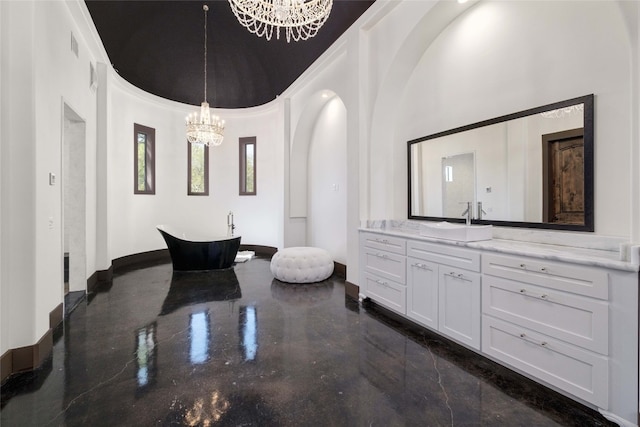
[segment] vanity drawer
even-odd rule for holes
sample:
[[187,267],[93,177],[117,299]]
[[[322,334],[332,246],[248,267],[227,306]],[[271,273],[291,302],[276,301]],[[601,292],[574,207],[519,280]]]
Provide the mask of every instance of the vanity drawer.
[[382,250],[401,255],[406,255],[406,240],[402,238],[373,233],[362,232],[360,237],[361,241],[361,246]]
[[482,301],[483,313],[491,315],[526,327],[584,348],[606,355],[608,354],[608,303],[567,293],[554,291],[529,284],[511,282],[497,277],[485,276],[482,285]]
[[483,322],[482,351],[487,354],[513,367],[531,375],[601,408],[608,408],[608,390],[609,386],[608,367],[608,358],[564,343],[548,336],[487,316],[483,316]]
[[363,248],[362,257],[365,271],[403,284],[406,284],[406,257],[384,251],[366,247]]
[[461,268],[471,271],[480,272],[480,253],[473,250],[465,249],[443,244],[434,244],[425,242],[409,240],[407,243],[407,254],[408,256],[450,266]]
[[391,280],[382,279],[372,274],[366,273],[364,275],[366,293],[367,297],[371,298],[376,302],[384,306],[401,314],[406,314],[406,286]]
[[487,254],[482,257],[482,270],[484,274],[490,275],[560,290],[601,299],[608,299],[608,273],[602,269],[585,266],[568,264],[530,258],[505,256],[492,254]]

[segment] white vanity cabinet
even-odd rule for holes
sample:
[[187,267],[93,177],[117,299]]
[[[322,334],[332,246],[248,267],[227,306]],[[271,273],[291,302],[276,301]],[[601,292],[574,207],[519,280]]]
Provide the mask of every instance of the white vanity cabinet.
[[480,296],[481,292],[480,279],[480,253],[473,250],[412,240],[407,240],[407,317],[425,326],[432,328],[449,337],[476,350],[480,350]]
[[483,301],[483,324],[482,351],[493,357],[602,408],[608,407],[609,364],[609,327],[608,276],[606,270],[549,261],[534,260],[524,257],[485,254],[482,259],[483,283],[482,287]]
[[526,376],[602,413],[605,417],[622,426],[638,426],[639,390],[638,324],[639,278],[638,267],[595,251],[496,240],[478,243],[455,243],[423,238],[415,232],[388,232],[384,230],[364,229],[360,231],[360,291],[363,296]]
[[404,315],[406,314],[406,240],[399,238],[383,236],[373,233],[360,233],[360,262],[362,267],[361,274],[361,284],[364,288],[366,295],[387,308]]

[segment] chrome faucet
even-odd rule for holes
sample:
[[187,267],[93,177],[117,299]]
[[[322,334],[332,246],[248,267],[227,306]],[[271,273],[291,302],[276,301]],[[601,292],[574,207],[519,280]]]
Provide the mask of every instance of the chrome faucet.
[[479,220],[481,220],[483,219],[483,215],[486,215],[487,213],[487,212],[483,210],[481,201],[478,201],[477,204],[477,216]]
[[467,205],[467,207],[465,211],[460,215],[462,216],[466,216],[466,225],[471,225],[472,215],[472,202],[460,202],[462,203],[466,203]]
[[228,232],[228,236],[233,236],[234,234],[235,226],[234,224],[233,213],[231,210],[228,214],[227,218]]

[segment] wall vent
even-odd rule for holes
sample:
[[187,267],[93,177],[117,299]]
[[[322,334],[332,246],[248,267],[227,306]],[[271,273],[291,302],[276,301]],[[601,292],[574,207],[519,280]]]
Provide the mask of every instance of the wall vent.
[[78,49],[78,43],[72,31],[71,36],[71,50],[75,55],[77,57],[79,56]]

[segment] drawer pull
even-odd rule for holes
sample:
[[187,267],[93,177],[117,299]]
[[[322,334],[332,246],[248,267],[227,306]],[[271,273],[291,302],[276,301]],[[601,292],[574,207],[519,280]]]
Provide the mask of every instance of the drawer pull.
[[463,279],[464,277],[465,276],[461,273],[456,274],[455,272],[451,272],[447,274],[452,277],[457,278]]
[[[531,297],[537,297],[534,295],[527,294],[527,290],[523,288],[519,290],[519,294],[520,293],[524,295],[528,295]],[[548,300],[548,296],[547,294],[543,294],[536,298],[538,298],[544,300]]]
[[543,267],[539,270],[542,272],[547,272],[547,268],[545,267]]
[[388,255],[379,253],[375,253],[377,254],[375,256],[382,259],[387,259],[389,258]]
[[520,264],[519,267],[523,269],[526,269],[526,265],[524,264]]
[[521,333],[520,336],[521,339],[528,342],[539,345],[543,347],[548,348],[548,343],[545,341],[538,342],[528,337],[525,333]]
[[375,282],[380,285],[388,288],[389,286],[387,282],[377,279],[376,278]]
[[388,240],[387,239],[383,239],[375,238],[375,242],[384,244],[388,244]]
[[420,263],[416,263],[412,265],[414,266],[414,267],[428,271],[432,271],[427,265]]

